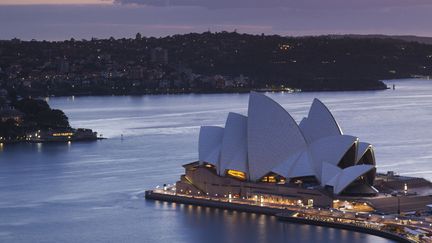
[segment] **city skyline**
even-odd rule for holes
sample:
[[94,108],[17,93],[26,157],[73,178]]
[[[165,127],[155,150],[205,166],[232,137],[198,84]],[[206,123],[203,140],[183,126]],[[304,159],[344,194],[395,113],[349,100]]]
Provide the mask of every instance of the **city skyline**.
[[370,0],[361,2],[353,1],[330,0],[325,2],[313,0],[299,2],[287,1],[240,0],[236,1],[226,1],[166,0],[162,1],[152,0],[68,0],[64,1],[48,0],[0,0],[0,39],[7,39],[18,38],[26,40],[34,39],[41,40],[63,40],[72,38],[81,39],[116,37],[114,38],[133,37],[138,31],[145,36],[153,36],[157,37],[191,32],[218,31],[237,31],[242,33],[261,34],[274,34],[294,36],[336,34],[375,34],[432,36],[432,32],[427,24],[432,21],[432,17],[428,14],[432,9],[432,3],[423,0],[407,1]]

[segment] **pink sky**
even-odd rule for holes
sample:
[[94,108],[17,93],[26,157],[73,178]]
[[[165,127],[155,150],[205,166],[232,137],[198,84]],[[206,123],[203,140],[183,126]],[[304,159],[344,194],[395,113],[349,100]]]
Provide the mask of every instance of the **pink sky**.
[[61,0],[63,1],[55,0],[0,0],[0,5],[31,5],[52,4],[108,4],[112,3],[112,0]]

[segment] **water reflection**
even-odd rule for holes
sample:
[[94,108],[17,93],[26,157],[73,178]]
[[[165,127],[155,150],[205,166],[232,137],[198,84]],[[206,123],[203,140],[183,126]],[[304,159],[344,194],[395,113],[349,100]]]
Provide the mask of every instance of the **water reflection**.
[[389,242],[389,241],[378,237],[365,235],[355,232],[315,226],[294,224],[285,222],[278,221],[276,217],[250,213],[239,212],[222,209],[217,209],[198,206],[186,205],[178,207],[176,204],[168,203],[167,206],[162,208],[158,207],[162,202],[154,202],[157,213],[161,213],[163,218],[175,212],[176,217],[172,219],[175,223],[175,227],[181,225],[181,228],[187,229],[187,242],[216,242],[231,242],[235,243],[242,242],[257,242],[261,243],[274,242],[345,242],[349,241],[354,243],[367,241],[374,242]]

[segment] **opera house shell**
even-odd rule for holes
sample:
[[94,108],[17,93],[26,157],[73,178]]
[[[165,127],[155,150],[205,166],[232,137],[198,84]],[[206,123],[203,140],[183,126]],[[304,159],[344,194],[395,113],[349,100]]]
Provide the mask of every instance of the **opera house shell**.
[[376,171],[373,147],[369,143],[361,142],[357,137],[343,134],[342,130],[329,110],[320,100],[314,99],[307,116],[298,124],[282,106],[264,94],[254,92],[250,94],[247,116],[235,113],[229,113],[224,127],[212,126],[201,126],[199,137],[199,164],[212,166],[218,176],[235,178],[251,183],[267,181],[277,182],[279,184],[293,182],[299,180],[312,182],[316,185],[326,189],[336,195],[348,192],[352,190],[360,192],[377,192],[373,185]]

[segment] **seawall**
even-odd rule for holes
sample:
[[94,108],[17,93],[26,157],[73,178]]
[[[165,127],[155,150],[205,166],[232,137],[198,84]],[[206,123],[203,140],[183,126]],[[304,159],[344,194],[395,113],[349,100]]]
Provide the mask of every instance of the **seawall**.
[[288,222],[305,224],[335,228],[349,230],[374,235],[399,242],[404,242],[408,243],[412,241],[393,233],[355,225],[335,222],[328,222],[296,217],[291,217],[293,211],[286,209],[281,209],[255,205],[250,205],[233,203],[216,200],[211,200],[199,198],[181,196],[169,194],[156,193],[150,190],[145,192],[145,198],[151,200],[156,200],[186,204],[191,205],[202,206],[223,209],[245,212],[262,214],[276,216],[279,220]]

